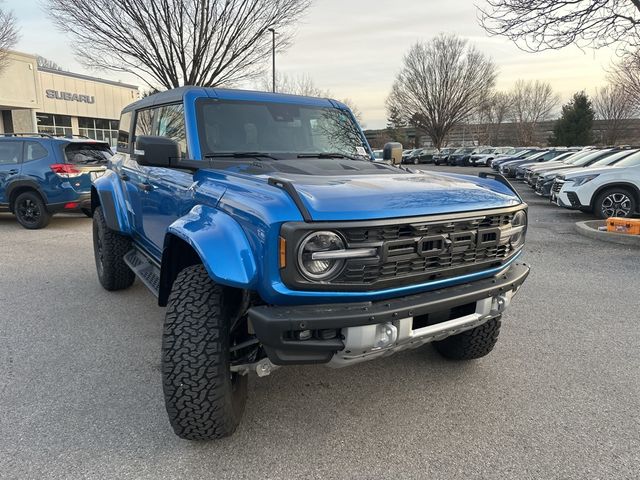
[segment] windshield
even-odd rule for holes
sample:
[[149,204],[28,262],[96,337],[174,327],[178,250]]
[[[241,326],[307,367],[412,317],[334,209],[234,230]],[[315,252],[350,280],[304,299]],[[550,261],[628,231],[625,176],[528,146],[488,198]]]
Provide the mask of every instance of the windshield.
[[489,149],[484,149],[479,152],[479,154],[490,154],[494,152],[494,149],[488,148]]
[[97,143],[69,143],[64,150],[65,156],[67,163],[90,165],[105,165],[112,155],[112,151],[107,144]]
[[615,164],[616,167],[631,167],[640,165],[640,152],[636,152],[620,161],[616,163]]
[[616,152],[610,151],[596,151],[572,163],[573,165],[578,166],[586,166],[596,161],[611,155]]
[[563,163],[569,164],[571,165],[573,164],[582,158],[589,156],[594,154],[594,151],[590,150],[592,151],[582,151],[574,154],[564,160]]
[[609,165],[616,164],[623,159],[632,154],[636,151],[626,150],[627,151],[622,151],[611,155],[606,157],[591,164],[590,166],[605,166]]
[[228,154],[243,152],[257,152],[279,155],[332,153],[370,158],[360,130],[347,111],[329,107],[304,106],[295,104],[205,100],[198,103],[198,120],[200,139],[203,155]]

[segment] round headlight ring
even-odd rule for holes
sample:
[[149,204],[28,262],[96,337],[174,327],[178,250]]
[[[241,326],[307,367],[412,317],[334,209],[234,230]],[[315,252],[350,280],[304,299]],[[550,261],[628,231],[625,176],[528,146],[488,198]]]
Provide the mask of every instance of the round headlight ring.
[[308,234],[301,242],[298,249],[298,268],[301,274],[310,281],[325,281],[334,276],[341,270],[345,263],[345,259],[334,259],[312,260],[311,255],[317,252],[328,252],[334,250],[341,250],[345,248],[345,244],[343,240],[337,233],[330,231],[319,231]]

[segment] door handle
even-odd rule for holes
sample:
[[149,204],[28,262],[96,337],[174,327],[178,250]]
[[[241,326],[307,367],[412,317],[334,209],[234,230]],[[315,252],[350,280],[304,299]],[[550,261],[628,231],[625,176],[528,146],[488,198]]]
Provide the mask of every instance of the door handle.
[[10,174],[18,174],[19,172],[19,170],[17,169],[12,169],[7,172]]
[[138,186],[142,191],[146,192],[150,192],[154,190],[155,188],[154,186],[148,183],[142,183],[138,184]]
[[120,180],[127,181],[131,178],[125,173],[119,173]]

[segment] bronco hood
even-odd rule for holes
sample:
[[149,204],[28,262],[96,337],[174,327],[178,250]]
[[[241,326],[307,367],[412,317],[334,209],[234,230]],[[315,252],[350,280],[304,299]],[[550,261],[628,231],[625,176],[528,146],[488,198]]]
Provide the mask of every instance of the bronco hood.
[[313,220],[322,221],[359,220],[405,217],[462,212],[513,206],[521,203],[521,199],[505,185],[497,181],[464,175],[425,173],[399,173],[386,175],[328,176],[279,174],[278,178],[291,182]]

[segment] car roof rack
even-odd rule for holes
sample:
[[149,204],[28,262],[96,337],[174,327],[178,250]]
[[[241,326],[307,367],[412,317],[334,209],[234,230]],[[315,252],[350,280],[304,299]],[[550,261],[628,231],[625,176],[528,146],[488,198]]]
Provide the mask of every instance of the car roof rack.
[[61,138],[74,139],[72,138],[86,139],[90,140],[91,138],[85,135],[75,134],[57,134],[53,136],[57,138]]
[[0,133],[0,136],[9,137],[36,137],[49,138],[53,138],[53,136],[49,134],[44,133],[26,132],[13,132],[11,133]]

